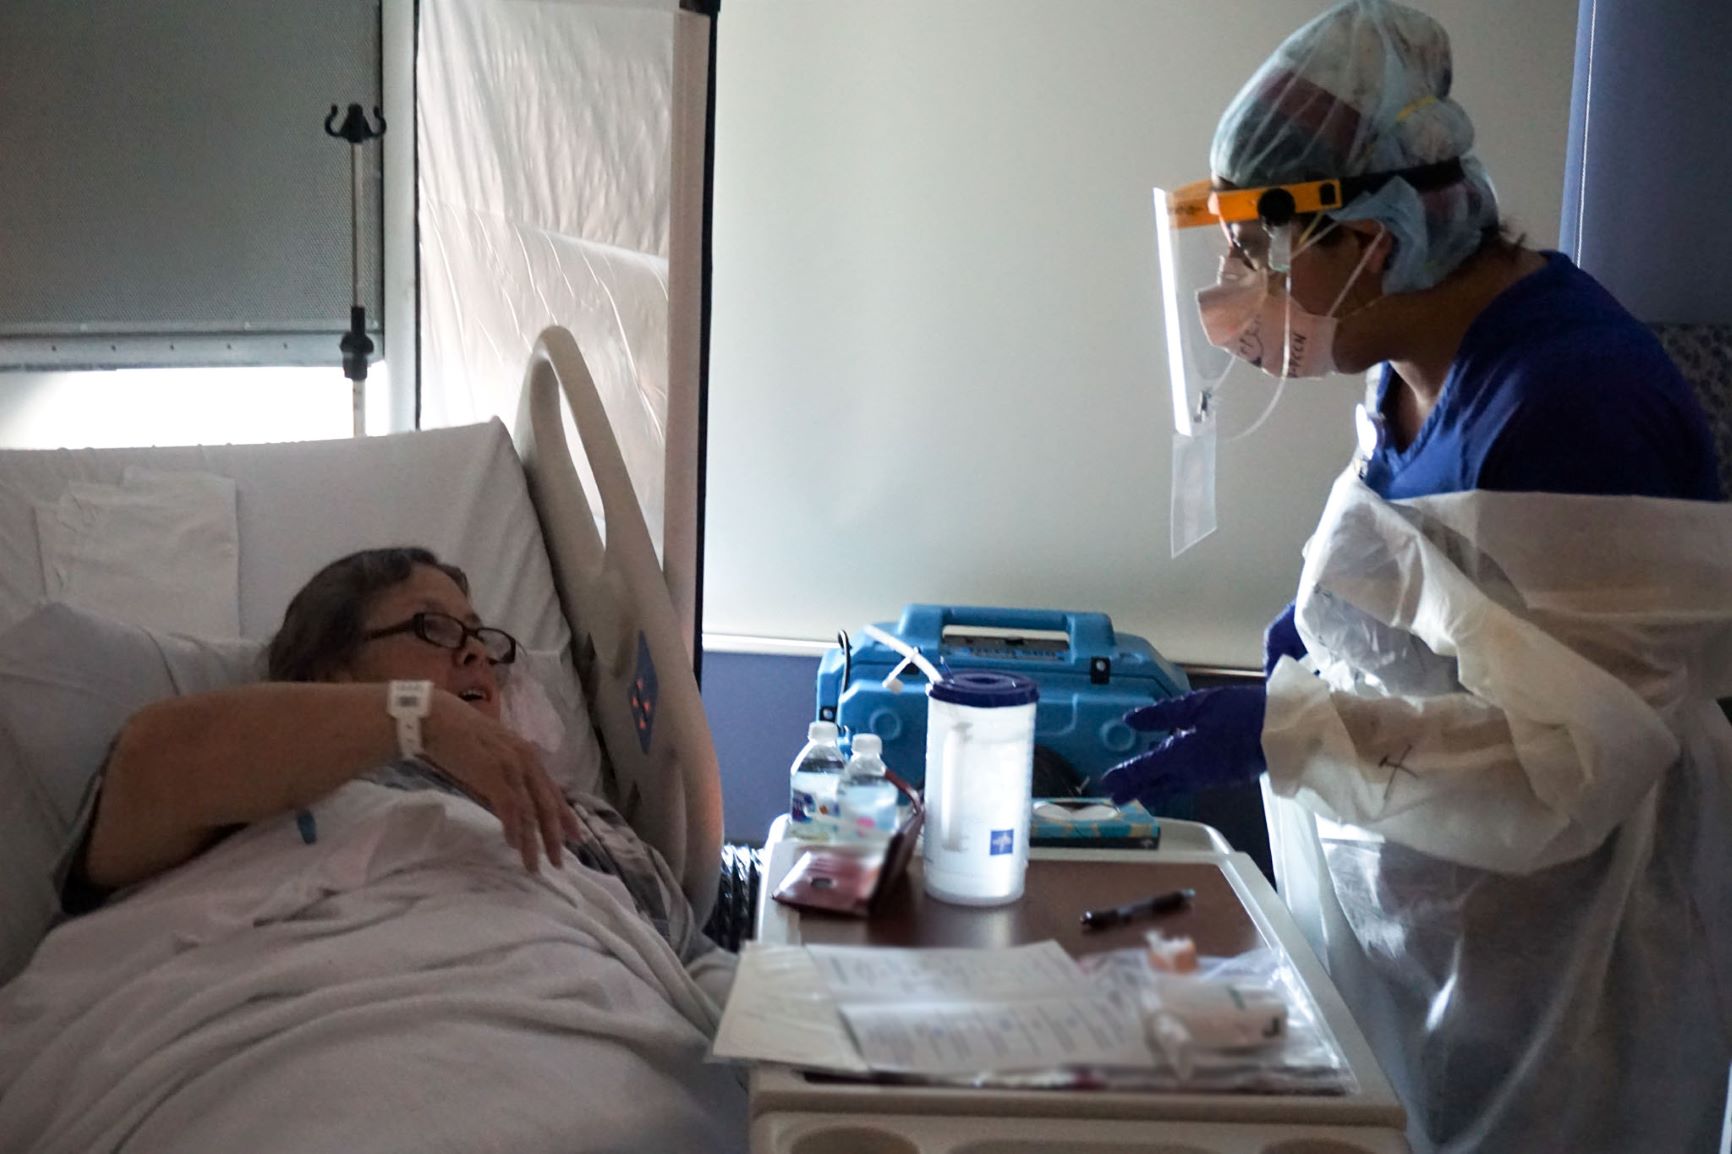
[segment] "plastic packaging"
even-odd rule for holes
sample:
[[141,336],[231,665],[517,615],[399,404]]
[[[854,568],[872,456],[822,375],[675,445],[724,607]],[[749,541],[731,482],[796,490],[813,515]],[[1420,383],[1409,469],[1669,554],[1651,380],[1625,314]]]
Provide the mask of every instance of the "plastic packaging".
[[838,821],[838,787],[846,763],[837,742],[838,732],[834,722],[815,721],[809,724],[807,742],[795,758],[790,771],[789,834],[805,840],[827,840],[836,837]]
[[859,734],[852,739],[852,752],[839,783],[839,837],[843,840],[862,842],[885,841],[891,837],[897,825],[898,789],[886,778],[886,767],[880,756],[882,747],[881,738],[872,734]]
[[[1155,1040],[1214,1050],[1236,1050],[1273,1044],[1286,1034],[1287,1005],[1277,994],[1265,989],[1189,975],[1158,973],[1144,998],[1143,1011]],[[1178,1061],[1169,1050],[1169,1059]]]
[[[1331,1095],[1355,1092],[1358,1082],[1309,992],[1280,949],[1255,949],[1232,958],[1199,958],[1197,969],[1188,976],[1162,972],[1147,948],[1128,948],[1078,958],[1085,971],[1125,1000],[1128,1012],[1140,1012],[1159,1061],[1155,1071],[1110,1071],[1101,1076],[1102,1087]],[[1205,1013],[1209,990],[1233,990],[1245,1004],[1246,1015]],[[1238,1011],[1231,995],[1214,1007]],[[1280,1030],[1264,1034],[1277,1015],[1280,1019]],[[1204,990],[1201,998],[1186,998],[1187,990]]]
[[1186,937],[1169,937],[1157,929],[1146,934],[1149,967],[1154,971],[1166,974],[1183,974],[1194,973],[1198,968],[1198,954],[1193,939]]

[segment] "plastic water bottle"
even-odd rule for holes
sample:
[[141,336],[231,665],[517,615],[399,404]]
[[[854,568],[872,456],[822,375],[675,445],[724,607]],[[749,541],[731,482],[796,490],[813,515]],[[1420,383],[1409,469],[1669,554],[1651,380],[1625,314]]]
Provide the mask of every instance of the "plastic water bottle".
[[882,742],[876,734],[861,734],[854,737],[851,756],[843,772],[839,788],[841,838],[850,841],[877,841],[889,839],[896,828],[898,790],[886,777],[886,767],[881,758]]
[[790,786],[789,831],[793,836],[808,840],[823,840],[836,837],[838,809],[838,784],[844,769],[844,759],[837,742],[838,732],[835,723],[814,720],[808,727],[808,741],[796,757],[791,768]]

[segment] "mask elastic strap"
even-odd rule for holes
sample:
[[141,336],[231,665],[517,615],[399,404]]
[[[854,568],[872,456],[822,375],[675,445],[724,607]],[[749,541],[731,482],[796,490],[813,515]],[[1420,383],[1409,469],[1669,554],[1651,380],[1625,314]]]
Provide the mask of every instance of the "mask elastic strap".
[[[1299,238],[1294,253],[1300,252],[1318,242],[1333,229],[1340,227],[1338,223],[1321,215],[1317,215],[1312,218]],[[1322,232],[1313,235],[1320,225],[1328,225]]]
[[[1337,311],[1351,289],[1366,267],[1373,253],[1375,241],[1366,245],[1364,253],[1347,281],[1332,304],[1326,315],[1335,318]],[[1383,236],[1385,231],[1380,231],[1379,237]]]
[[[1304,231],[1295,239],[1292,234],[1291,224],[1282,225],[1270,231],[1270,247],[1267,263],[1269,268],[1287,275],[1290,271],[1292,258],[1318,241],[1327,232],[1314,237],[1313,232],[1327,219],[1320,215],[1312,217]],[[1330,227],[1336,227],[1335,222],[1329,220]]]
[[1272,415],[1280,401],[1289,378],[1279,375],[1271,397],[1260,414],[1250,426],[1243,430],[1230,436],[1219,439],[1219,444],[1230,444],[1250,436],[1258,431]]

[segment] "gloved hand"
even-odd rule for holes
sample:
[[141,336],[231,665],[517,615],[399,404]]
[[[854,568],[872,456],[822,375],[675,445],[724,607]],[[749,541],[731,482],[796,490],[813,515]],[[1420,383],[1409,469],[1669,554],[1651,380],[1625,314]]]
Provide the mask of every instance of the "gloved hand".
[[1131,710],[1124,715],[1124,721],[1138,731],[1170,731],[1170,736],[1156,747],[1111,769],[1100,781],[1115,804],[1137,799],[1153,810],[1154,804],[1175,793],[1194,791],[1255,780],[1267,767],[1260,744],[1267,697],[1261,684],[1204,689]]
[[1283,612],[1267,627],[1264,637],[1264,670],[1266,678],[1272,672],[1282,656],[1290,656],[1301,660],[1309,651],[1297,631],[1295,619],[1296,605],[1290,602]]

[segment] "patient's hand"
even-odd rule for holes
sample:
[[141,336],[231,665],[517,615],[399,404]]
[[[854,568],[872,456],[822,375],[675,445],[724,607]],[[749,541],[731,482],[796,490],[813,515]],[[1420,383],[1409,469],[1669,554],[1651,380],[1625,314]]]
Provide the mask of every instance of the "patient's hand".
[[443,772],[466,788],[501,820],[507,843],[519,852],[526,868],[538,873],[542,850],[555,867],[562,865],[564,838],[582,836],[578,819],[543,766],[536,747],[448,691],[435,690],[431,713],[424,724],[426,757]]

